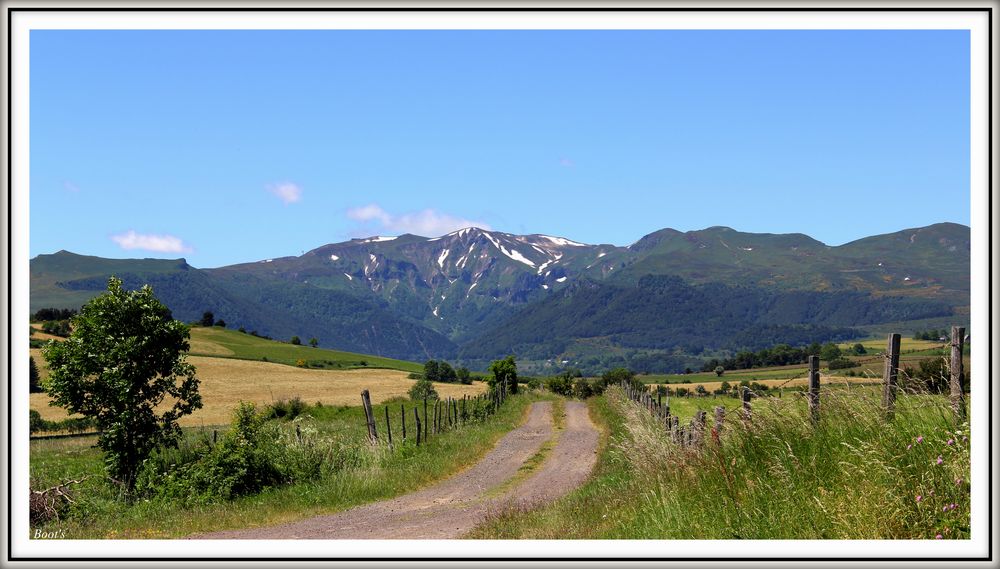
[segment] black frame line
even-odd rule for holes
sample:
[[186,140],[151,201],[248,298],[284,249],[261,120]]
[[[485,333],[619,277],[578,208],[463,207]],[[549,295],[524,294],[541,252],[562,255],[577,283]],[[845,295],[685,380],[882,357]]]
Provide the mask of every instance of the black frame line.
[[[987,16],[987,91],[987,181],[989,234],[992,238],[993,206],[992,194],[993,182],[992,158],[993,154],[992,72],[993,64],[992,7],[851,7],[790,7],[786,8],[770,7],[723,8],[719,7],[576,7],[412,7],[395,8],[379,7],[298,7],[276,8],[252,7],[192,7],[188,8],[110,7],[75,8],[43,7],[14,7],[7,9],[6,29],[7,33],[8,97],[7,157],[8,255],[8,308],[13,305],[12,285],[13,281],[13,162],[12,150],[13,134],[12,79],[13,47],[11,31],[14,12],[53,12],[72,13],[105,12],[389,12],[397,13],[422,12],[701,12],[711,13],[728,12],[861,12],[985,12]],[[779,563],[815,561],[932,562],[972,562],[993,561],[993,515],[987,517],[988,552],[986,557],[784,557],[460,557],[157,557],[13,557],[10,548],[12,541],[12,510],[8,507],[7,518],[8,562],[63,562],[71,560],[89,562],[222,562],[245,561],[282,562],[332,561],[353,562],[363,561],[380,562],[420,561],[465,562],[488,561],[511,562],[619,561],[624,562],[674,561],[679,562],[752,562],[767,561]],[[993,248],[991,237],[987,243],[988,295],[987,299],[988,315],[987,346],[992,346],[992,266]],[[8,392],[7,424],[8,460],[8,496],[12,495],[12,403]],[[13,321],[8,322],[8,378],[13,378]],[[987,459],[990,514],[993,506],[992,462]],[[993,416],[988,414],[986,439],[992,442]],[[987,402],[992,401],[992,382],[987,381]],[[992,377],[993,363],[989,358],[987,378]]]

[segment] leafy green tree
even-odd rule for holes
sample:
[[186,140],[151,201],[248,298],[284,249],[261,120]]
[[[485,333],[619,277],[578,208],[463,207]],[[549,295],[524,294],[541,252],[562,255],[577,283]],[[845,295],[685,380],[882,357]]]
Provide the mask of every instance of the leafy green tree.
[[514,355],[510,355],[501,360],[494,360],[489,367],[491,374],[488,382],[492,390],[506,384],[509,394],[517,394],[517,373]]
[[135,291],[124,290],[121,279],[110,277],[107,292],[89,301],[73,319],[73,332],[67,341],[50,343],[42,350],[50,368],[46,388],[55,404],[93,420],[101,432],[96,445],[103,451],[106,472],[130,493],[134,487],[136,474],[143,461],[156,447],[176,444],[181,432],[176,420],[202,407],[194,366],[185,362],[190,336],[188,325],[172,319],[168,309],[154,295],[148,284]]
[[457,376],[456,372],[449,363],[445,361],[441,361],[439,365],[439,380],[443,382],[453,383],[457,381]]
[[863,355],[867,354],[867,350],[862,343],[856,343],[851,350],[854,355]]
[[456,371],[456,377],[459,382],[463,384],[468,385],[472,383],[471,373],[469,369],[463,366],[464,367],[459,367]]
[[200,321],[200,325],[204,327],[209,327],[213,326],[215,321],[214,314],[210,311],[205,311]]
[[411,400],[418,401],[425,399],[438,399],[438,394],[434,388],[432,382],[426,379],[421,379],[414,383],[408,393]]
[[819,355],[821,360],[830,361],[840,358],[842,355],[840,348],[836,344],[830,343],[825,343],[822,347]]
[[428,360],[424,366],[424,378],[429,381],[440,381],[440,369],[439,362],[435,360]]
[[309,345],[315,349],[318,345],[318,340],[316,337],[312,337],[309,341]]
[[29,393],[39,393],[44,391],[41,386],[39,374],[36,363],[33,357],[29,357]]
[[297,335],[293,335],[290,340],[290,343],[294,345],[301,345],[301,341],[299,337]]
[[721,377],[724,373],[725,369],[721,366],[715,366],[714,371],[718,377]]
[[226,323],[223,319],[219,319],[215,321],[214,326],[225,328],[226,328]]

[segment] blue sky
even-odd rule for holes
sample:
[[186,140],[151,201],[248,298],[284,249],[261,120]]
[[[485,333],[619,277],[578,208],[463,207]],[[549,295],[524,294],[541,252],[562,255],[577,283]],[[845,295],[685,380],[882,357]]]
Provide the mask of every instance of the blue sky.
[[356,236],[414,233],[432,236],[471,224],[513,233],[546,233],[584,242],[626,245],[661,227],[692,230],[720,224],[749,232],[803,232],[829,244],[945,221],[969,224],[969,37],[966,31],[33,31],[31,35],[30,255],[66,250],[105,257],[185,257],[198,268],[290,255]]

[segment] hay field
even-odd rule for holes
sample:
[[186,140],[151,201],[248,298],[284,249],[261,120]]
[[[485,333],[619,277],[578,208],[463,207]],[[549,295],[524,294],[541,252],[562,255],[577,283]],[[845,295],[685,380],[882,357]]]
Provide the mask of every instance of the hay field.
[[[881,377],[853,377],[829,375],[821,373],[820,378],[821,385],[837,384],[842,385],[846,383],[859,384],[882,383]],[[738,384],[739,380],[726,380],[724,376],[721,381],[662,384],[668,386],[672,389],[685,388],[693,391],[700,385],[710,392],[721,387],[722,381],[727,381],[733,386]],[[779,387],[790,388],[808,386],[808,377],[790,379],[758,379],[754,381],[772,388]],[[649,389],[654,390],[657,384],[646,384]]]
[[[407,372],[382,369],[336,370],[314,370],[297,368],[281,364],[211,357],[189,356],[186,360],[196,366],[204,407],[180,420],[180,424],[193,426],[228,424],[232,410],[242,400],[263,405],[284,398],[300,397],[310,404],[320,401],[327,405],[361,405],[360,392],[368,388],[373,404],[395,397],[404,396],[415,381],[407,378]],[[435,383],[435,388],[442,397],[457,397],[478,395],[486,390],[485,383],[477,382],[472,385]],[[45,393],[31,394],[31,409],[37,410],[46,420],[60,420],[67,416],[63,408],[48,406],[49,398]]]

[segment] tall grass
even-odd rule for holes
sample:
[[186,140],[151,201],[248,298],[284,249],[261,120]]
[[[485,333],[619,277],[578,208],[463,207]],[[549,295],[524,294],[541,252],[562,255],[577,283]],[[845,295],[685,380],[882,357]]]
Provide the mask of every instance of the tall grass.
[[[511,397],[495,414],[484,420],[436,435],[416,446],[412,430],[404,444],[394,428],[394,446],[368,444],[360,407],[311,406],[294,421],[282,423],[280,440],[289,447],[304,447],[290,458],[307,458],[321,452],[320,470],[316,475],[298,476],[305,470],[298,464],[278,470],[295,474],[291,483],[265,487],[259,492],[224,500],[214,496],[179,496],[163,479],[151,481],[165,490],[136,501],[126,501],[104,480],[100,453],[82,440],[31,441],[32,487],[48,487],[65,479],[89,478],[73,488],[75,504],[63,516],[37,528],[45,531],[64,530],[67,538],[168,538],[218,530],[270,525],[341,510],[367,502],[393,497],[434,482],[477,461],[506,433],[522,422],[529,404],[544,396],[528,394]],[[157,469],[164,477],[176,474],[171,467],[199,460],[212,437],[209,430],[185,429],[190,432],[178,449],[165,450],[152,458],[163,467]],[[287,465],[289,457],[283,452],[273,453],[279,466]],[[220,434],[218,445],[223,445],[228,434]],[[381,417],[382,406],[375,406],[376,417]],[[307,468],[317,462],[308,460]]]
[[710,434],[701,450],[681,447],[670,442],[661,428],[643,409],[625,399],[619,390],[608,392],[613,404],[624,416],[625,436],[615,444],[627,448],[626,457],[634,477],[635,500],[632,517],[612,533],[633,538],[764,539],[824,538],[851,539],[969,538],[969,424],[954,426],[947,400],[941,396],[901,394],[894,421],[883,420],[878,390],[869,388],[829,389],[822,394],[820,424],[813,426],[801,398],[755,398],[753,421],[745,426],[731,414],[720,435]]
[[628,400],[618,387],[609,388],[603,397],[590,399],[591,417],[603,428],[602,449],[593,477],[583,486],[550,506],[532,511],[498,511],[468,536],[483,539],[602,539],[904,539],[969,538],[969,424],[954,426],[947,400],[941,396],[900,394],[894,421],[887,423],[882,419],[879,388],[854,386],[847,388],[825,388],[821,396],[821,421],[813,427],[802,395],[753,398],[752,424],[744,426],[735,410],[739,405],[735,398],[671,398],[671,410],[686,420],[699,408],[709,410],[709,428],[713,427],[710,405],[724,405],[729,410],[720,436],[707,435],[703,449],[683,448],[671,442],[662,425],[643,408]]

